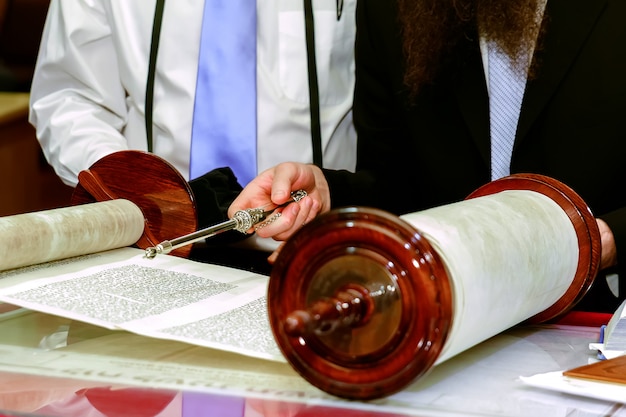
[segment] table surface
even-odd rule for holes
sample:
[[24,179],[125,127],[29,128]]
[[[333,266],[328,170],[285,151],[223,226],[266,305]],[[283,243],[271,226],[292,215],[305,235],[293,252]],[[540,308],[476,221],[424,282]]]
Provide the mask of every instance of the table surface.
[[339,415],[350,417],[433,416],[626,416],[626,406],[532,387],[520,381],[518,377],[565,369],[595,361],[595,352],[588,350],[588,344],[598,338],[598,328],[593,322],[586,326],[559,324],[535,326],[518,326],[434,367],[432,371],[399,393],[387,398],[367,403],[346,401],[328,395],[311,386],[294,372],[287,364],[260,360],[172,341],[153,339],[121,331],[108,330],[63,318],[22,309],[0,312],[0,415],[64,417],[140,416],[189,417],[218,415],[222,417],[281,417]]

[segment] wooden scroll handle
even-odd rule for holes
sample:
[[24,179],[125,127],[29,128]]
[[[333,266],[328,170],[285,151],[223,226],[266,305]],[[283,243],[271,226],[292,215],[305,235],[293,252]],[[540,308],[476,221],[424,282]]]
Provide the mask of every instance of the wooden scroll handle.
[[[302,228],[285,243],[272,270],[268,291],[268,304],[270,324],[277,344],[292,367],[312,384],[331,394],[349,399],[368,400],[390,395],[427,373],[442,352],[454,318],[451,277],[441,257],[415,227],[398,217],[377,209],[352,207],[334,210],[319,217]],[[569,309],[588,289],[598,269],[600,253],[600,238],[595,219],[586,205],[572,190],[557,181],[541,176],[523,174],[493,182],[475,191],[468,199],[505,190],[534,190],[551,197],[567,213],[574,227],[580,249],[577,273],[568,292],[551,307],[531,319],[536,322],[551,319]]]
[[[140,248],[144,249],[176,236],[188,234],[197,231],[196,207],[192,192],[187,182],[171,164],[156,155],[142,151],[128,150],[114,153],[104,157],[87,169],[79,174],[79,182],[72,195],[71,204],[75,205],[117,199],[126,199],[138,205],[145,217],[144,233],[136,245]],[[184,257],[188,256],[191,250],[191,245],[174,250],[172,254]]]

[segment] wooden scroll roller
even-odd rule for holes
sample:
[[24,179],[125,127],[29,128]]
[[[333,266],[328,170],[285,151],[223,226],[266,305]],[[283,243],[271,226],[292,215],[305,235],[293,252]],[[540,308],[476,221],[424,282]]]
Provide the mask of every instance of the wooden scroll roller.
[[593,215],[582,199],[567,186],[553,179],[537,175],[514,175],[490,183],[474,192],[464,201],[398,217],[379,210],[367,208],[346,208],[333,210],[308,224],[286,242],[273,268],[268,291],[268,304],[271,327],[278,345],[293,368],[315,386],[334,395],[351,399],[368,400],[390,395],[426,374],[435,365],[502,331],[522,322],[544,322],[565,313],[586,293],[598,271],[601,252],[599,231]]
[[[197,227],[196,204],[189,184],[171,164],[156,155],[140,151],[128,150],[114,153],[104,157],[95,163],[88,169],[79,173],[79,183],[73,193],[71,201],[73,205],[122,199],[129,200],[137,206],[143,214],[143,232],[136,244],[139,248],[146,249],[174,236],[188,234],[196,231]],[[172,251],[173,255],[188,257],[192,246],[185,246]]]

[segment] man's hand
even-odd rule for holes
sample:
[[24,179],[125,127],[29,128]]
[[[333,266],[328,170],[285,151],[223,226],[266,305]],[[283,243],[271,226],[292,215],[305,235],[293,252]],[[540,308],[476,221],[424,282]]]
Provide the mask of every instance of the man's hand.
[[600,231],[601,239],[601,256],[600,269],[602,269],[614,266],[617,264],[617,258],[616,247],[613,234],[608,225],[604,221],[600,219],[596,219]]
[[280,217],[276,217],[255,230],[260,237],[271,237],[277,240],[285,240],[303,225],[319,214],[330,210],[330,195],[328,185],[322,171],[314,165],[287,162],[280,164],[263,172],[247,185],[237,198],[233,202],[228,211],[229,218],[233,216],[236,211],[269,205],[279,205],[288,201],[292,191],[303,189],[308,195],[298,202],[290,204],[281,210]]

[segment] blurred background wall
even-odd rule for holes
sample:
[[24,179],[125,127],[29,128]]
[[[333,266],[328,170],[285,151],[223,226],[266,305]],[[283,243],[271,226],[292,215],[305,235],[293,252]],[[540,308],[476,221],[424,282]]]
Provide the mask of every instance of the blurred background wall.
[[38,50],[41,35],[47,11],[49,0],[0,0],[0,90],[7,91],[28,91]]
[[0,216],[60,207],[68,204],[72,189],[61,183],[44,159],[35,136],[34,128],[28,124],[28,103],[30,87],[49,0],[0,0]]

